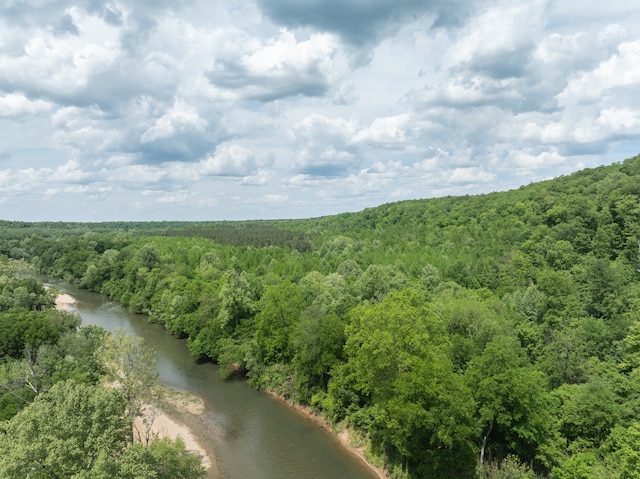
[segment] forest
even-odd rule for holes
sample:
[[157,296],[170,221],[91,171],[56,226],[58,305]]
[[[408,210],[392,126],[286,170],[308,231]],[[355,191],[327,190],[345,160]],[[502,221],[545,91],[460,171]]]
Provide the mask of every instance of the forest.
[[[91,351],[98,347],[100,331],[79,327],[73,318],[51,309],[51,299],[28,271],[60,278],[105,295],[165,326],[168,333],[186,339],[194,360],[218,363],[224,376],[244,377],[255,388],[272,391],[359,435],[366,444],[368,461],[386,468],[391,478],[602,478],[615,479],[640,477],[640,162],[640,156],[501,193],[395,202],[357,212],[309,219],[233,222],[75,223],[35,223],[0,221],[0,353],[2,357],[0,413],[0,472],[20,460],[8,453],[6,438],[20,436],[26,447],[36,421],[77,394],[95,394],[93,405],[111,420],[128,407],[114,392],[96,388],[104,369]],[[126,478],[129,459],[155,454],[127,441],[126,434],[111,445],[126,454],[92,458],[92,467],[119,467]],[[35,364],[44,372],[37,387],[16,378]],[[176,457],[186,457],[177,444],[156,445],[175,449]]]

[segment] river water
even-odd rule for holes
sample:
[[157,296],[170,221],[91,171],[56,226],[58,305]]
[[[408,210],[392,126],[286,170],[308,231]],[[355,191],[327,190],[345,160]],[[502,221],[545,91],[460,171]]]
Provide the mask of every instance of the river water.
[[343,448],[334,436],[282,402],[250,388],[243,380],[222,380],[214,364],[198,364],[190,357],[185,340],[177,339],[168,334],[161,325],[149,323],[146,316],[133,314],[104,296],[79,289],[67,283],[49,282],[54,286],[78,299],[72,310],[80,315],[84,324],[98,325],[110,331],[121,328],[144,338],[146,344],[156,350],[160,382],[170,387],[192,392],[204,399],[206,406],[204,414],[184,419],[215,463],[208,478],[241,479],[373,479],[377,477],[359,458]]

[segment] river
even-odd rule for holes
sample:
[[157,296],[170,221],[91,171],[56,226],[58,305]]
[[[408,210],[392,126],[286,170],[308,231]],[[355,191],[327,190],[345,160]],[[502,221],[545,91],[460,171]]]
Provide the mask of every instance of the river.
[[202,415],[184,419],[215,464],[210,471],[208,479],[373,479],[377,477],[362,461],[342,446],[334,435],[322,429],[315,423],[282,402],[251,388],[243,380],[222,380],[216,366],[211,364],[198,364],[190,357],[185,341],[177,339],[168,334],[161,325],[149,323],[146,316],[134,314],[102,295],[79,289],[71,284],[53,281],[49,283],[77,299],[71,310],[80,315],[84,324],[98,325],[110,331],[121,328],[144,338],[146,344],[155,349],[160,382],[168,386],[196,394],[205,401],[205,411]]

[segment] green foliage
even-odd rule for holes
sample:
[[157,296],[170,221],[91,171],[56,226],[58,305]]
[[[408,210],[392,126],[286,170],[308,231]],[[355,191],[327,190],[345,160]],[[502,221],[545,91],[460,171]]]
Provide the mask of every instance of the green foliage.
[[406,470],[434,474],[439,477],[468,460],[470,448],[472,398],[459,376],[455,374],[448,353],[450,346],[442,323],[431,308],[426,307],[417,292],[407,290],[391,294],[381,303],[354,309],[350,315],[351,321],[346,330],[345,352],[347,357],[346,367],[355,390],[373,414],[369,431],[375,446],[398,458]]
[[96,351],[96,357],[99,363],[104,369],[107,378],[122,394],[126,402],[128,416],[131,426],[131,433],[133,438],[135,418],[142,414],[144,404],[150,403],[158,375],[155,360],[155,352],[145,346],[143,338],[127,334],[123,329],[117,329],[114,334],[104,336],[104,341]]
[[302,313],[301,319],[295,326],[291,335],[290,345],[294,355],[293,362],[296,374],[299,400],[307,403],[315,392],[326,390],[330,378],[332,367],[340,365],[345,337],[344,329],[346,324],[334,313],[326,313],[319,311],[317,307],[310,307]]
[[553,393],[560,399],[560,430],[569,443],[579,441],[581,445],[597,447],[606,439],[613,426],[620,422],[622,414],[619,398],[612,386],[605,378],[595,376],[585,383],[579,384],[564,384]]
[[123,479],[146,479],[152,477],[156,479],[200,479],[205,477],[206,471],[202,464],[201,458],[189,452],[181,438],[174,440],[167,438],[153,440],[148,446],[137,443],[131,444],[125,451],[121,459],[116,466],[116,473],[111,469],[112,477],[117,477]]
[[547,458],[541,457],[541,447],[554,441],[554,422],[553,418],[554,404],[546,388],[544,374],[529,365],[525,353],[515,338],[507,336],[501,336],[488,345],[481,355],[472,360],[466,372],[467,382],[474,394],[478,409],[478,423],[482,432],[480,456],[480,462],[484,463],[485,457],[504,458],[509,454],[515,454],[523,460],[530,461],[537,459],[547,462]]
[[201,458],[187,451],[182,440],[156,439],[148,445],[129,442],[129,425],[125,413],[127,405],[122,395],[115,389],[78,383],[70,380],[57,383],[47,392],[36,397],[34,401],[9,421],[2,425],[3,432],[0,436],[0,477],[9,477],[17,479],[84,478],[102,478],[145,479],[151,477],[161,479],[201,479],[206,475]]
[[633,421],[630,425],[626,426],[619,425],[614,428],[602,449],[605,454],[604,462],[612,473],[610,477],[624,479],[636,479],[640,478],[640,423]]
[[562,464],[558,467],[554,468],[551,475],[553,479],[610,479],[619,477],[614,470],[609,470],[604,464],[596,451],[590,450],[574,453]]
[[247,319],[255,314],[260,293],[260,286],[254,276],[243,271],[238,271],[234,269],[226,272],[224,276],[224,283],[219,293],[220,303],[220,307],[218,315],[218,321],[222,329],[237,327],[243,319]]
[[289,346],[292,330],[300,319],[300,315],[305,306],[301,288],[289,282],[284,282],[267,288],[262,298],[264,305],[256,316],[255,335],[255,343],[258,357],[266,364],[291,361],[293,354]]
[[19,309],[14,309],[9,311],[0,313],[0,357],[9,357],[17,359],[22,357],[25,348],[37,349],[44,344],[54,344],[59,340],[61,332],[47,317],[45,313],[37,311],[27,311]]
[[103,455],[110,457],[122,450],[126,444],[126,422],[123,418],[125,403],[122,398],[115,390],[80,384],[69,380],[55,385],[46,393],[36,398],[34,402],[4,425],[5,434],[0,435],[0,477],[23,478],[68,478],[77,477],[85,471],[90,471],[96,466]]
[[[519,462],[517,457],[510,455],[501,461],[488,464],[484,464],[478,467],[477,479],[536,479],[537,477],[535,473],[529,468]],[[574,479],[578,479],[579,476],[570,476]]]
[[[35,279],[30,277],[22,278],[11,276],[0,275],[0,312],[15,309],[22,309],[34,311],[41,311],[48,307],[52,307],[54,303],[54,297],[52,293],[46,290],[42,284]],[[7,268],[10,270],[14,268]],[[11,274],[13,272],[7,271]]]
[[29,373],[34,369],[29,368],[30,364],[23,361],[7,359],[0,365],[0,421],[9,419],[16,415],[20,410],[33,401],[40,388],[40,381],[42,378]]
[[261,247],[276,246],[301,251],[307,251],[311,248],[307,235],[281,228],[263,221],[242,223],[201,224],[191,223],[180,225],[175,229],[168,229],[162,233],[168,236],[191,237],[200,237],[210,239],[218,243],[239,246],[250,246]]

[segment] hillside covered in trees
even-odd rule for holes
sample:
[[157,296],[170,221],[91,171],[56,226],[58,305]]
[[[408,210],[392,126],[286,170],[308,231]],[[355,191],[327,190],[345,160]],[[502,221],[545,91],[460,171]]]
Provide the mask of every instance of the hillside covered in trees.
[[[218,362],[224,375],[244,375],[254,387],[268,389],[313,409],[333,423],[348,426],[368,441],[368,457],[398,478],[464,477],[637,478],[640,468],[640,157],[501,193],[398,202],[359,212],[305,220],[205,223],[110,223],[92,224],[0,222],[0,253],[15,260],[26,259],[42,273],[65,279],[105,295],[163,324],[169,333],[186,339],[194,360]],[[0,306],[28,301],[19,294],[7,297],[0,285]],[[15,358],[24,343],[4,346],[4,354]]]

